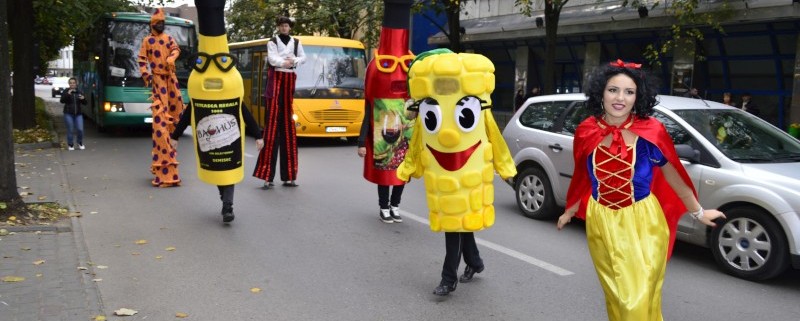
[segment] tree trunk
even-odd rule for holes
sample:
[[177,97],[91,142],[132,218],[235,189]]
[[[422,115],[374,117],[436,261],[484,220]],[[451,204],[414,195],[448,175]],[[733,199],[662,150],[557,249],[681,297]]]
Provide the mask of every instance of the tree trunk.
[[560,9],[555,9],[551,1],[545,3],[545,28],[546,32],[545,43],[545,56],[543,82],[543,94],[555,94],[555,60],[557,45],[557,32],[559,20]]
[[34,52],[34,42],[31,36],[31,31],[34,27],[33,23],[34,19],[32,0],[8,0],[8,24],[11,28],[10,34],[13,45],[13,63],[14,77],[12,107],[13,127],[19,129],[26,129],[35,127],[34,78],[34,57],[39,57],[39,54]]
[[14,160],[13,141],[11,115],[11,98],[9,78],[5,76],[9,74],[8,55],[9,51],[8,38],[8,26],[7,11],[8,7],[5,5],[0,5],[0,76],[0,108],[0,150],[5,151],[0,154],[0,202],[14,203],[11,201],[19,201],[20,197],[17,190],[16,178]]
[[450,43],[450,48],[452,51],[457,53],[462,52],[461,39],[460,16],[460,5],[457,1],[455,4],[451,3],[447,5],[446,13],[448,22],[448,28],[449,34],[447,35],[449,39]]

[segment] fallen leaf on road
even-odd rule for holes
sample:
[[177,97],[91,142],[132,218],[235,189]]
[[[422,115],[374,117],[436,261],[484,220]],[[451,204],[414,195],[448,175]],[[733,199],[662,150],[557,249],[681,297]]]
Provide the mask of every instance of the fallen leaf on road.
[[114,313],[115,315],[120,316],[130,316],[134,315],[138,313],[138,311],[130,309],[124,308],[120,308],[122,309],[115,310]]
[[161,259],[164,257],[162,256],[156,256],[155,259]]
[[95,316],[92,320],[93,321],[107,321],[107,318],[106,317],[102,315],[97,315],[99,316]]
[[102,278],[96,278],[91,280],[94,282],[99,282],[103,280]]
[[88,270],[88,268],[81,266],[77,267],[78,270]]
[[108,267],[109,266],[99,265],[95,267],[99,268],[97,269],[107,269]]
[[33,193],[31,192],[20,192],[19,194],[24,197],[25,196],[33,195]]
[[21,250],[25,251],[29,251],[32,249],[28,247],[22,247]]
[[27,186],[22,186],[18,188],[25,190],[29,189],[29,187]]
[[44,200],[47,199],[47,196],[40,196],[36,199],[40,200]]
[[25,278],[24,277],[14,276],[5,276],[1,278],[0,279],[1,281],[6,282],[20,282],[25,280]]
[[99,212],[95,211],[91,211],[90,214],[96,214]]
[[9,216],[8,219],[10,221],[15,221],[17,218],[14,216]]
[[167,251],[174,251],[177,249],[174,247],[168,247],[164,249]]
[[187,318],[189,315],[185,313],[179,312],[175,314],[176,318]]
[[142,254],[139,252],[133,252],[130,254],[136,256]]
[[252,293],[260,293],[262,290],[260,288],[254,287],[255,288],[251,288],[250,291]]
[[80,217],[83,215],[79,212],[73,212],[68,214],[68,217]]
[[44,261],[46,260],[41,259],[43,260],[38,260],[33,262],[34,265],[40,265],[46,262]]
[[139,240],[135,241],[135,244],[139,245],[143,245],[148,243],[148,241],[143,239],[141,240]]
[[35,276],[39,278],[40,278],[44,275],[41,273],[37,273]]

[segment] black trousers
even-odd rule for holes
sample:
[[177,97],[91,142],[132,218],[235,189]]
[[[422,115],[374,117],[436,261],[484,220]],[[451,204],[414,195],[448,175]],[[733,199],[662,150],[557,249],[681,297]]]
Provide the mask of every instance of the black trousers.
[[479,253],[474,236],[473,232],[445,232],[446,250],[446,254],[441,275],[442,281],[448,284],[455,284],[458,277],[458,268],[462,255],[466,264],[475,269],[481,269],[484,265]]
[[233,203],[234,195],[234,186],[236,185],[217,185],[220,196],[220,198],[223,204],[223,207],[232,207]]
[[389,209],[390,206],[397,207],[400,203],[404,185],[396,185],[391,188],[391,197],[390,194],[390,185],[378,185],[378,195],[379,205],[381,209]]

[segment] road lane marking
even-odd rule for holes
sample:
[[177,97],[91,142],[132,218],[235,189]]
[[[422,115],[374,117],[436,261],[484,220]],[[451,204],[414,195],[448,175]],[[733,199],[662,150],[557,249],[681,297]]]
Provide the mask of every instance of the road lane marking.
[[[495,243],[476,237],[476,243],[499,252],[533,265],[543,269],[561,276],[567,276],[572,275],[575,273],[570,271],[530,256]],[[401,213],[406,217],[423,224],[429,226],[429,221],[426,219],[406,211],[400,210]]]

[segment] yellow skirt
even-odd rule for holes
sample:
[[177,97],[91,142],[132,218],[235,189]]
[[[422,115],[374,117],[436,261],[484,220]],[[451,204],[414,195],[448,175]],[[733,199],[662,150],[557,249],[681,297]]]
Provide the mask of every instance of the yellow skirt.
[[661,304],[661,294],[666,265],[669,242],[669,229],[660,204],[655,196],[651,195],[627,207],[615,211],[599,204],[591,197],[588,202],[586,216],[586,231],[589,250],[605,295],[608,317],[609,321],[662,321]]

